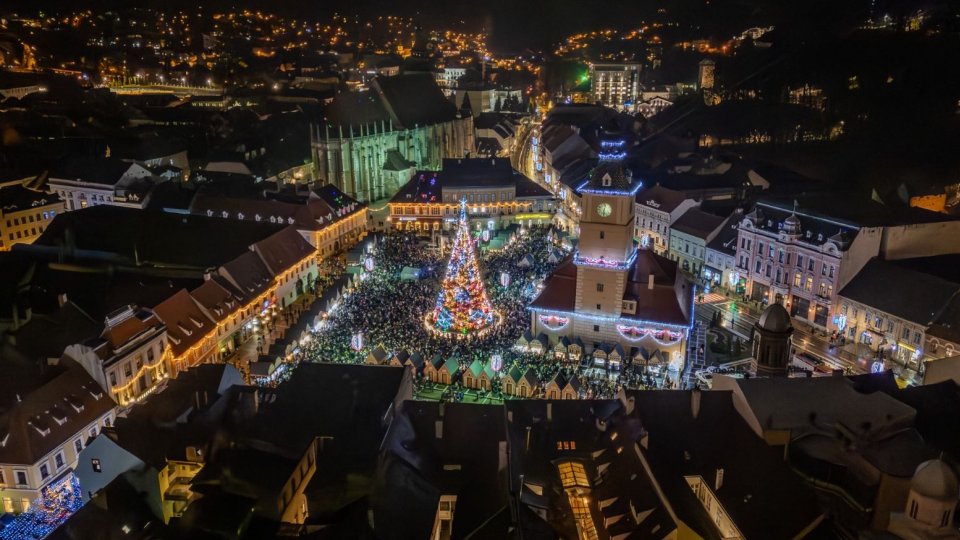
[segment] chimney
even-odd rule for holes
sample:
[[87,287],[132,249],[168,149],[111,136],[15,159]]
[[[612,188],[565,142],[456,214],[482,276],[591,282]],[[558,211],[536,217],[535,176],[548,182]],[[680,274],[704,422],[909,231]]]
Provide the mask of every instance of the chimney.
[[701,392],[698,387],[691,391],[691,410],[692,416],[695,420],[698,417],[701,404]]
[[648,290],[653,290],[654,288],[654,275],[651,273],[652,274],[648,274],[648,282],[647,286]]
[[533,427],[528,425],[526,428],[526,451],[530,451],[530,445],[532,428]]
[[719,467],[716,471],[715,483],[714,488],[714,492],[716,492],[721,488],[723,484],[724,474],[724,469]]
[[443,438],[443,420],[441,419],[435,421],[435,436],[438,440]]
[[68,301],[68,297],[67,293],[61,293],[57,295],[58,305],[59,307],[63,307]]
[[547,421],[550,422],[552,421],[552,403],[547,403],[546,405],[546,409]]

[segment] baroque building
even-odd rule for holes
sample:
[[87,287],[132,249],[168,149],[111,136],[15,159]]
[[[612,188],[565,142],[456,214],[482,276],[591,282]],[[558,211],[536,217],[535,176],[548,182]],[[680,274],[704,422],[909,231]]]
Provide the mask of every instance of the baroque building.
[[471,114],[463,114],[447,99],[429,74],[418,73],[391,77],[377,77],[362,91],[343,92],[324,110],[322,121],[311,126],[311,147],[318,178],[323,182],[335,185],[352,198],[364,202],[392,197],[411,177],[415,170],[439,170],[443,158],[463,158],[474,148],[473,118]]

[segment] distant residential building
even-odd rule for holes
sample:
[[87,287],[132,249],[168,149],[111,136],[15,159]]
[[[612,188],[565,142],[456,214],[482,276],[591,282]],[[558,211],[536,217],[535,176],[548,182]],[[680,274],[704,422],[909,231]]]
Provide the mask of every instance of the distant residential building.
[[35,385],[30,385],[24,381],[18,381],[10,394],[4,394],[0,418],[0,511],[7,513],[25,512],[42,493],[69,489],[70,473],[77,466],[78,456],[89,439],[97,436],[101,430],[112,425],[116,417],[116,405],[107,393],[81,368],[75,366],[67,369],[62,367],[54,368],[54,373]]
[[55,216],[64,211],[64,203],[57,194],[45,193],[32,190],[21,185],[17,184],[0,187],[0,251],[5,251],[10,249],[12,245],[20,243],[31,243],[40,236]]
[[657,185],[640,190],[636,196],[636,215],[634,229],[634,238],[642,248],[653,249],[658,255],[664,255],[668,252],[670,245],[670,226],[690,209],[698,206],[699,202],[680,192]]
[[645,117],[648,118],[656,115],[673,105],[673,101],[667,99],[658,95],[647,100],[641,101],[637,106],[637,111]]
[[710,59],[702,59],[698,65],[698,88],[702,91],[712,91],[715,86],[715,77],[716,63]]
[[552,222],[555,209],[554,198],[550,193],[514,169],[507,158],[445,159],[441,171],[419,171],[411,181],[389,201],[391,229],[414,231],[428,234],[448,230],[455,225],[461,200],[466,200],[468,217],[472,228],[489,230],[493,233],[510,225],[546,225]]
[[167,333],[163,323],[153,311],[133,305],[128,305],[109,314],[104,321],[104,329],[100,336],[66,347],[64,356],[71,358],[83,366],[100,385],[122,407],[132,404],[155,390],[169,375],[169,360],[167,346]]
[[737,228],[742,214],[739,209],[721,226],[720,232],[706,245],[706,259],[704,263],[702,275],[711,288],[719,287],[737,294],[743,294],[746,286],[746,279],[737,268],[736,260],[738,235]]
[[619,110],[632,109],[637,105],[640,90],[639,83],[639,78],[641,67],[640,63],[595,63],[590,65],[591,92],[594,102],[599,102],[606,106]]
[[152,172],[142,165],[114,158],[105,158],[93,160],[80,160],[72,162],[51,171],[47,183],[48,189],[59,196],[65,203],[67,212],[98,205],[109,205],[133,208],[143,208],[147,201],[147,196],[155,181]]
[[723,217],[705,212],[697,207],[691,207],[681,217],[671,224],[669,232],[670,237],[669,246],[669,258],[677,262],[679,266],[684,272],[700,278],[706,259],[707,245],[717,236],[727,220]]
[[467,68],[460,66],[447,66],[434,72],[434,77],[437,83],[443,90],[445,94],[450,95],[454,94],[452,90],[458,85],[460,80],[467,72]]
[[960,279],[946,279],[948,275],[937,275],[926,272],[925,268],[948,266],[952,269],[960,260],[960,256],[943,256],[924,259],[909,259],[889,261],[874,256],[838,294],[840,304],[837,316],[845,324],[847,337],[860,345],[859,355],[868,359],[874,356],[891,360],[910,369],[919,371],[922,361],[960,354],[960,348],[946,343],[932,351],[926,344],[937,337],[927,335],[927,329],[936,324],[948,328],[960,328],[960,320],[955,312],[951,321],[951,303],[960,299]]

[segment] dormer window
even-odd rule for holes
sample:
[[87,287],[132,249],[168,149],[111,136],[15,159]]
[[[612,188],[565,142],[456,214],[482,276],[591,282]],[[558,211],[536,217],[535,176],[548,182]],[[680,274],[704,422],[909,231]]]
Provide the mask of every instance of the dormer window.
[[[96,400],[100,400],[103,396],[103,392],[101,388],[100,390],[100,387],[93,387],[88,389],[88,391],[92,397]],[[80,409],[84,408],[81,405]]]
[[41,436],[45,436],[49,435],[51,431],[49,427],[46,426],[39,422],[35,423],[32,421],[27,423],[36,430]]
[[190,319],[193,324],[198,328],[203,328],[203,323],[198,319],[192,316],[191,315]]
[[601,180],[601,182],[603,187],[610,187],[612,183],[612,179],[609,173],[605,173]]
[[178,323],[178,327],[183,334],[187,336],[188,336],[192,335],[192,331],[187,328],[186,326],[181,323]]
[[808,230],[809,231],[806,231],[805,236],[808,240],[809,239],[812,237],[812,232]]

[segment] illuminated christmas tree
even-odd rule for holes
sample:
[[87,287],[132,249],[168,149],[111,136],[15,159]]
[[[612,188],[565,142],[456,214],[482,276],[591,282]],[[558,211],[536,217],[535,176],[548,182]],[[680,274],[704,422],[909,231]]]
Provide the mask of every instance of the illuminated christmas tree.
[[426,318],[428,326],[437,331],[461,336],[480,333],[492,327],[495,322],[495,313],[487,296],[478,265],[473,241],[470,234],[466,213],[466,201],[461,201],[460,214],[456,236],[452,246],[450,258],[434,310]]

